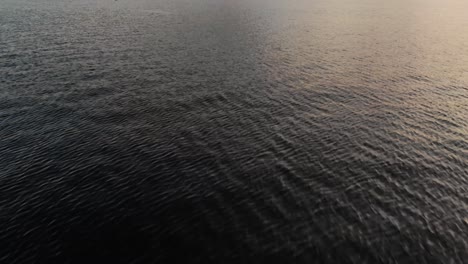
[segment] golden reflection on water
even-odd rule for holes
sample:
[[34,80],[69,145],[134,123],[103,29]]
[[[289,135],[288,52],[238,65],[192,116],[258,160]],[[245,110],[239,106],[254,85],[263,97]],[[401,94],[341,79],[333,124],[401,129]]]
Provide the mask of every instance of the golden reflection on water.
[[[401,117],[401,122],[417,124],[431,114],[444,116],[434,121],[437,126],[441,125],[438,137],[466,140],[468,133],[468,2],[455,0],[443,1],[436,0],[422,1],[311,1],[305,4],[303,0],[290,1],[289,7],[284,7],[282,3],[272,2],[279,8],[289,8],[295,12],[279,15],[270,23],[276,23],[277,32],[269,37],[276,46],[271,47],[267,53],[272,65],[280,65],[276,72],[271,72],[271,78],[283,83],[282,74],[287,78],[294,75],[297,80],[296,88],[311,89],[326,87],[342,86],[344,90],[349,89],[379,98],[379,104],[385,103],[401,109],[409,115]],[[420,132],[429,138],[434,136],[424,132]],[[296,6],[309,7],[295,10]]]

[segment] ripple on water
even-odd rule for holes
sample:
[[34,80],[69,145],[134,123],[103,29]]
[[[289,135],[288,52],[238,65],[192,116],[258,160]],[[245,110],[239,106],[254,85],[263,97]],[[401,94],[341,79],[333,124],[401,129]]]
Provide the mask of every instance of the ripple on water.
[[465,75],[468,58],[460,49],[467,43],[465,5],[454,1],[419,4],[413,1],[383,5],[358,0],[348,4],[325,1],[298,1],[286,7],[281,1],[172,1],[47,1],[31,2],[3,0],[0,6],[0,213],[0,260],[7,263],[80,263],[84,262],[149,263],[157,262],[242,263],[463,263],[468,257],[468,84]]

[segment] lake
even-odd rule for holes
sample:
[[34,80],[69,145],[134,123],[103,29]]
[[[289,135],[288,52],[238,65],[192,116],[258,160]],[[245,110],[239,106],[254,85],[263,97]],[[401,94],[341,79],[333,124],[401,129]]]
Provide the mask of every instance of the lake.
[[0,0],[0,209],[0,263],[404,263],[467,263],[468,254],[468,2],[463,0],[236,0]]

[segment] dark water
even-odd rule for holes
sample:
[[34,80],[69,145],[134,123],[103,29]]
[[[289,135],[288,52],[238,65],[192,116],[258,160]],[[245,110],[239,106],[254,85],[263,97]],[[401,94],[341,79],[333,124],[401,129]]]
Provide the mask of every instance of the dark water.
[[0,0],[0,263],[230,263],[468,263],[468,3],[463,0],[376,0],[234,0],[61,0]]

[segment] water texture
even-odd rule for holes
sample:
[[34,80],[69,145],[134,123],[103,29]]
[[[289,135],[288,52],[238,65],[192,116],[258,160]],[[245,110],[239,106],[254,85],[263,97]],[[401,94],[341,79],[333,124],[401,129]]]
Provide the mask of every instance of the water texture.
[[468,3],[463,0],[339,0],[132,0],[0,0],[0,263],[402,263],[468,263]]

